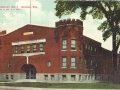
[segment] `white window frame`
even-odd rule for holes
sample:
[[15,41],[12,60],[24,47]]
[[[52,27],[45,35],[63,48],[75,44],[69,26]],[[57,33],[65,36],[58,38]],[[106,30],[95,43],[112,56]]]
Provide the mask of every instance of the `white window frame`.
[[16,44],[14,47],[14,53],[17,54],[18,54],[18,46]]
[[33,52],[36,52],[36,47],[37,47],[36,43],[33,43]]
[[67,50],[67,39],[62,39],[62,50]]
[[24,53],[24,45],[19,46],[21,47],[21,53]]
[[43,49],[44,45],[43,43],[40,43],[40,52],[43,52],[44,48]]
[[71,39],[71,50],[76,50],[76,39]]
[[76,58],[77,57],[73,56],[71,58],[71,68],[76,68]]
[[30,44],[28,44],[26,45],[27,49],[27,53],[30,53]]
[[67,66],[67,57],[63,56],[65,57],[62,57],[62,68],[66,68]]

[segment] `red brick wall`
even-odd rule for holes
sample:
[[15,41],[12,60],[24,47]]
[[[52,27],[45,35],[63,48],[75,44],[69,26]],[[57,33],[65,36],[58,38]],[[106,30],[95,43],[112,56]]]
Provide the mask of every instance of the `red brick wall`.
[[[21,68],[25,63],[26,65],[26,59],[28,59],[24,56],[14,56],[13,58],[14,49],[14,45],[13,47],[12,42],[29,40],[44,39],[46,39],[46,42],[44,42],[44,50],[45,54],[43,55],[30,56],[29,59],[29,64],[31,64],[35,66],[37,71],[37,73],[87,73],[95,73],[95,71],[93,70],[86,70],[85,60],[88,59],[90,59],[97,63],[98,65],[97,69],[99,74],[104,73],[101,68],[102,68],[102,63],[104,63],[105,58],[102,58],[102,52],[101,43],[98,42],[87,37],[83,36],[83,22],[79,20],[66,20],[62,21],[56,22],[56,27],[54,28],[37,26],[31,25],[27,25],[18,29],[15,31],[9,34],[2,37],[0,37],[2,41],[2,48],[0,52],[0,62],[1,60],[0,67],[0,73],[23,73],[23,70],[22,72]],[[85,47],[86,44],[90,45],[97,48],[97,52],[95,53],[90,52],[86,52]],[[71,61],[71,56],[76,56],[76,68],[70,68],[70,63],[71,65],[70,59]],[[67,51],[62,51],[62,38],[66,38],[67,40]],[[71,40],[72,38],[76,38],[76,51],[71,51]],[[65,56],[67,57],[67,68],[61,68],[62,62],[62,57]],[[80,56],[83,60],[82,65],[82,69],[79,68],[79,58]],[[24,32],[32,32],[35,34],[29,35],[23,35]],[[83,48],[82,52],[80,51],[79,50],[80,42],[82,42]],[[48,67],[47,64],[48,60],[49,61],[52,63],[51,67]],[[10,68],[8,68],[8,62],[12,63]],[[107,58],[106,60],[107,66],[110,62],[111,63]],[[39,51],[39,44],[37,44],[37,51]],[[19,46],[18,52],[20,53],[20,48]],[[31,46],[31,53],[32,51],[32,44]],[[26,48],[24,48],[25,50],[26,52]],[[56,38],[57,36],[57,40]],[[87,55],[87,59],[86,57]]]

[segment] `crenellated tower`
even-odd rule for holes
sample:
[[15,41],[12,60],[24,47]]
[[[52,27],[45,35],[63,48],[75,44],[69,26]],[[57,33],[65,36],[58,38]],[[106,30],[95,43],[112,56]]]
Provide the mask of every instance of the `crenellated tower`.
[[83,27],[83,22],[81,20],[77,19],[76,20],[74,19],[63,19],[65,20],[61,20],[57,22],[56,23],[56,27],[58,27],[66,25],[77,25]]
[[61,20],[55,23],[56,30],[55,31],[55,38],[58,39],[61,37],[75,37],[80,40],[83,35],[83,21],[82,21],[78,19],[63,19],[65,20]]

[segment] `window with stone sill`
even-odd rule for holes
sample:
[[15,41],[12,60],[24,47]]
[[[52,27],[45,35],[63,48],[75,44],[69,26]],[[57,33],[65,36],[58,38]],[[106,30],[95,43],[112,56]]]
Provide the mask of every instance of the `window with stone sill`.
[[24,53],[24,45],[21,45],[21,53]]
[[62,39],[62,50],[67,50],[67,39]]
[[14,47],[14,53],[17,54],[18,54],[18,46],[16,44]]
[[40,43],[40,52],[43,52],[43,43]]
[[76,57],[72,56],[71,59],[71,68],[75,68],[76,66]]
[[27,53],[30,53],[30,46],[31,45],[27,44]]
[[36,52],[36,43],[33,43],[33,52]]
[[63,56],[65,57],[62,57],[62,67],[67,67],[67,57]]
[[76,39],[71,39],[71,50],[76,50]]

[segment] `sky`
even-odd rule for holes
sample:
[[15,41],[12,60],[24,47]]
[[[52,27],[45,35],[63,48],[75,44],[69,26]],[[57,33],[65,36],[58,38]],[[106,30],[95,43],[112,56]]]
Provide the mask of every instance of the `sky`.
[[[9,33],[17,29],[26,25],[26,24],[30,24],[31,21],[31,25],[32,24],[35,25],[45,26],[50,27],[55,27],[55,22],[59,21],[60,20],[71,18],[72,19],[80,19],[79,14],[80,16],[80,10],[76,11],[77,12],[70,15],[65,15],[60,18],[59,19],[56,15],[55,17],[55,9],[56,3],[54,3],[54,0],[31,0],[31,15],[30,12],[30,7],[29,9],[30,4],[30,0],[1,0],[0,5],[0,31],[5,30],[7,30],[7,33]],[[104,42],[102,38],[102,32],[98,30],[97,29],[97,28],[103,20],[93,19],[89,14],[86,19],[86,20],[83,21],[83,25],[84,29],[83,34],[84,35],[101,43],[103,48],[110,50],[112,50],[112,39],[111,37],[107,40]],[[30,14],[31,16],[31,20],[30,19]],[[120,49],[119,50],[120,52]]]

